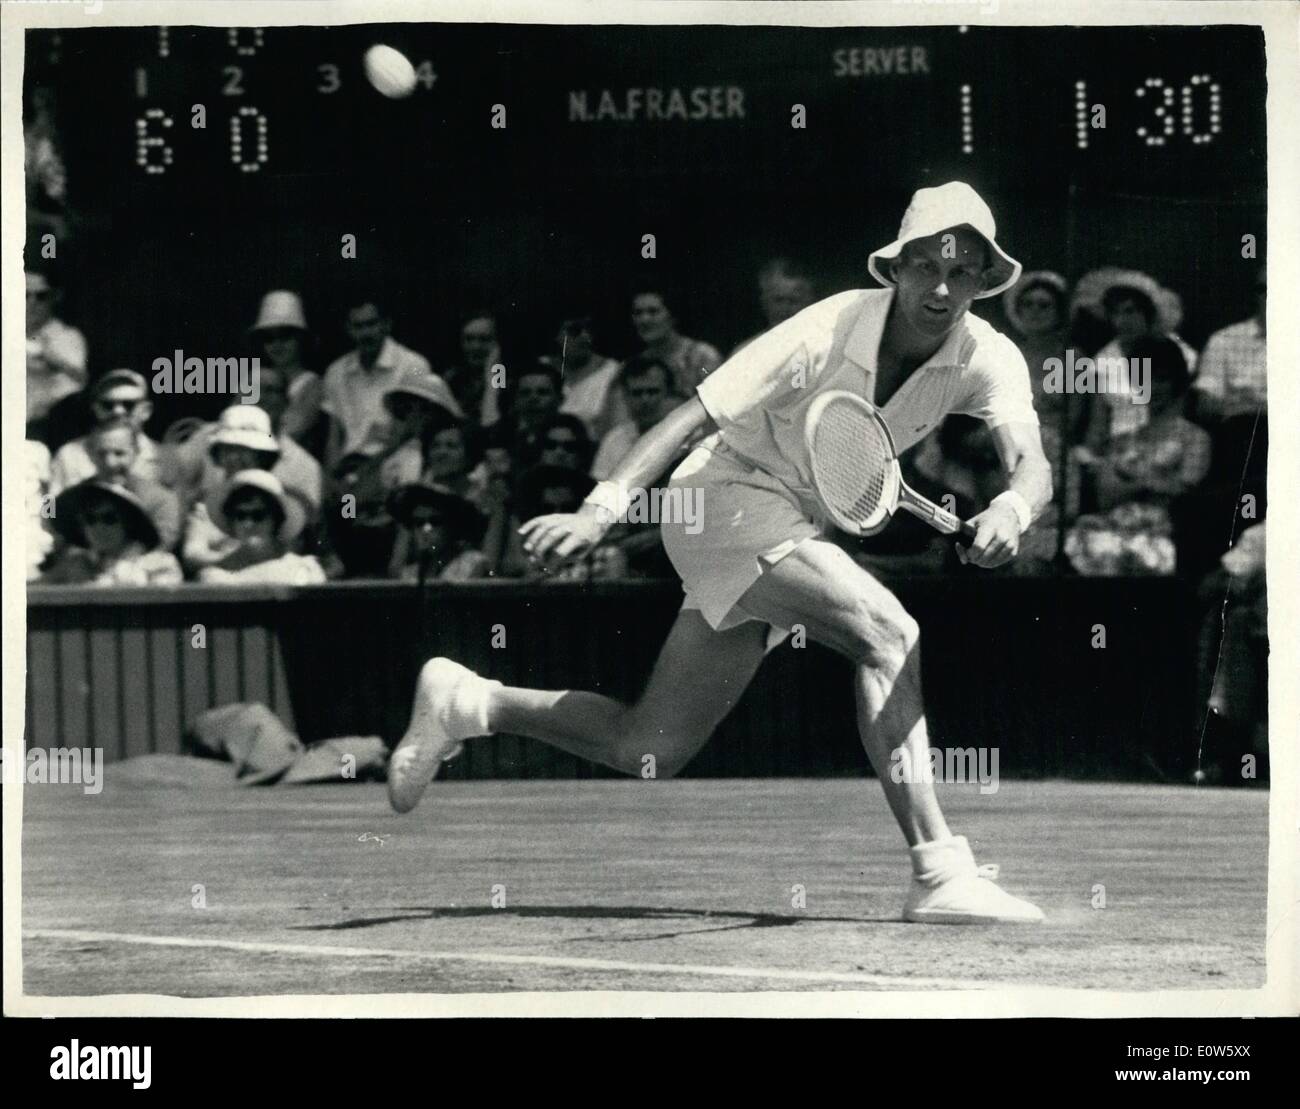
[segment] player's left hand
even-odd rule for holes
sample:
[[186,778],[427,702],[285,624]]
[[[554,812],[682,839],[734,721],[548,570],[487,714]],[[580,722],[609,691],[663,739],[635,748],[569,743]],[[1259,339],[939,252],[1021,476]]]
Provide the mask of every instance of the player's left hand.
[[1019,519],[1014,509],[1006,503],[992,505],[969,521],[977,530],[976,537],[967,548],[957,545],[958,558],[964,564],[971,564],[984,568],[995,568],[1011,560],[1018,552],[1021,534]]

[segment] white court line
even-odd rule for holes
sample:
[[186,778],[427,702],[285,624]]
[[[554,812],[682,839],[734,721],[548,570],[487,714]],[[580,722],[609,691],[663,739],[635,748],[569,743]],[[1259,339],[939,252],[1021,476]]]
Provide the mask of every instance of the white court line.
[[[1012,983],[942,978],[892,976],[850,972],[808,971],[758,967],[632,962],[574,957],[499,954],[483,952],[445,952],[214,939],[58,929],[33,929],[23,931],[24,938],[185,948],[214,949],[270,955],[285,955],[327,958],[384,958],[438,962],[456,961],[494,965],[522,965],[566,969],[786,981],[847,983],[858,985],[973,990],[1008,988]],[[1032,988],[1017,982],[1015,989]]]

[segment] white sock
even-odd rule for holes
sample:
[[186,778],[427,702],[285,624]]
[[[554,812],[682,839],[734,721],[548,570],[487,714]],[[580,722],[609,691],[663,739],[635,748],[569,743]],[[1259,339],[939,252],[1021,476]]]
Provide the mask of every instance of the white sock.
[[911,848],[909,852],[916,879],[929,886],[935,886],[956,876],[975,869],[975,862],[966,836],[950,836],[945,839],[923,843]]
[[447,729],[455,739],[465,739],[490,733],[488,714],[489,697],[494,688],[501,688],[502,682],[495,680],[485,679],[476,675],[470,675],[457,682],[452,690],[447,709]]

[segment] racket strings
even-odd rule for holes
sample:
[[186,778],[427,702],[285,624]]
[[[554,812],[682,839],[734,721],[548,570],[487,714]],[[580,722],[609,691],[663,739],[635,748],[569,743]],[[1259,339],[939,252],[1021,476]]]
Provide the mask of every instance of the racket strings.
[[873,419],[853,406],[832,404],[823,411],[815,434],[815,451],[819,464],[818,484],[828,506],[855,522],[866,522],[876,514],[886,494],[892,454],[883,431]]

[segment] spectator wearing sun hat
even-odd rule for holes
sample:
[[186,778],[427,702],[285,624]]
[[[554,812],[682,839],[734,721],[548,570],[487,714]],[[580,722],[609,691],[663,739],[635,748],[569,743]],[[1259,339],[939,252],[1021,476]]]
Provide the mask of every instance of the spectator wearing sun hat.
[[61,492],[54,503],[54,526],[68,545],[41,578],[42,583],[112,586],[174,585],[182,581],[181,569],[174,556],[159,549],[160,533],[145,501],[124,486],[92,478]]
[[236,549],[237,543],[210,514],[209,497],[234,474],[259,468],[272,473],[280,484],[294,493],[313,516],[319,507],[321,493],[319,467],[294,443],[290,449],[298,452],[298,468],[286,461],[284,450],[292,441],[274,436],[269,415],[258,406],[235,404],[223,411],[218,421],[206,434],[200,433],[192,437],[207,447],[201,479],[190,487],[189,510],[182,556],[187,567],[194,571],[220,562]]
[[160,549],[174,551],[181,534],[182,510],[179,499],[174,492],[158,483],[139,477],[134,471],[139,448],[139,436],[128,423],[110,423],[95,427],[87,437],[89,451],[96,464],[96,479],[126,488],[141,500],[158,530]]
[[217,527],[234,540],[236,547],[218,563],[199,570],[198,580],[211,584],[262,584],[307,585],[325,582],[325,574],[315,556],[295,554],[291,548],[307,523],[307,512],[301,500],[285,489],[277,477],[265,470],[253,469],[234,473],[206,501],[207,512]]
[[462,422],[464,413],[447,383],[434,374],[413,370],[399,377],[386,391],[383,398],[386,444],[378,454],[352,452],[339,461],[330,476],[329,503],[338,505],[346,497],[350,512],[328,514],[323,520],[324,539],[331,555],[327,560],[331,576],[382,577],[387,574],[398,533],[388,509],[388,496],[395,488],[419,480],[424,467],[424,455],[436,434]]
[[[120,368],[111,370],[98,379],[92,388],[90,404],[96,427],[119,423],[129,426],[135,432],[137,453],[132,472],[141,479],[170,484],[159,445],[144,433],[143,428],[153,411],[146,379],[133,369]],[[90,450],[90,438],[88,434],[64,444],[54,455],[51,465],[50,491],[56,495],[63,490],[95,476],[98,468]]]
[[[239,469],[262,467],[276,474],[286,488],[294,490],[310,504],[314,516],[322,500],[322,471],[316,459],[284,430],[282,419],[290,403],[286,394],[286,376],[282,370],[263,368],[259,378],[259,405],[233,404],[223,411],[217,421],[201,427],[172,451],[171,463],[174,484],[188,505],[199,502],[228,476]],[[243,454],[243,461],[231,456]]]
[[271,367],[284,374],[288,402],[276,431],[310,447],[323,448],[323,443],[317,444],[323,426],[320,419],[323,394],[323,381],[320,375],[307,368],[306,361],[312,337],[300,297],[295,291],[273,289],[262,298],[257,318],[248,332],[259,347],[262,372]]
[[466,419],[464,413],[447,383],[436,375],[416,372],[407,374],[385,393],[383,403],[390,420],[390,453],[382,465],[382,481],[387,491],[418,480],[424,466],[424,457],[435,433]]
[[[1191,375],[1196,373],[1197,353],[1176,334],[1183,317],[1182,298],[1146,273],[1113,267],[1106,267],[1083,276],[1077,285],[1073,301],[1074,309],[1106,321],[1113,336],[1093,356],[1099,367],[1111,359],[1130,359],[1133,345],[1148,338],[1168,338],[1178,345]],[[1126,375],[1118,375],[1119,390],[1099,393],[1093,397],[1084,438],[1090,451],[1096,453],[1104,451],[1109,438],[1134,433],[1146,425],[1149,416],[1146,404],[1134,403]]]
[[447,488],[433,484],[418,482],[401,485],[392,492],[388,501],[389,512],[401,527],[389,569],[389,578],[411,581],[466,581],[490,576],[490,564],[478,546],[483,538],[486,520],[470,503]]

